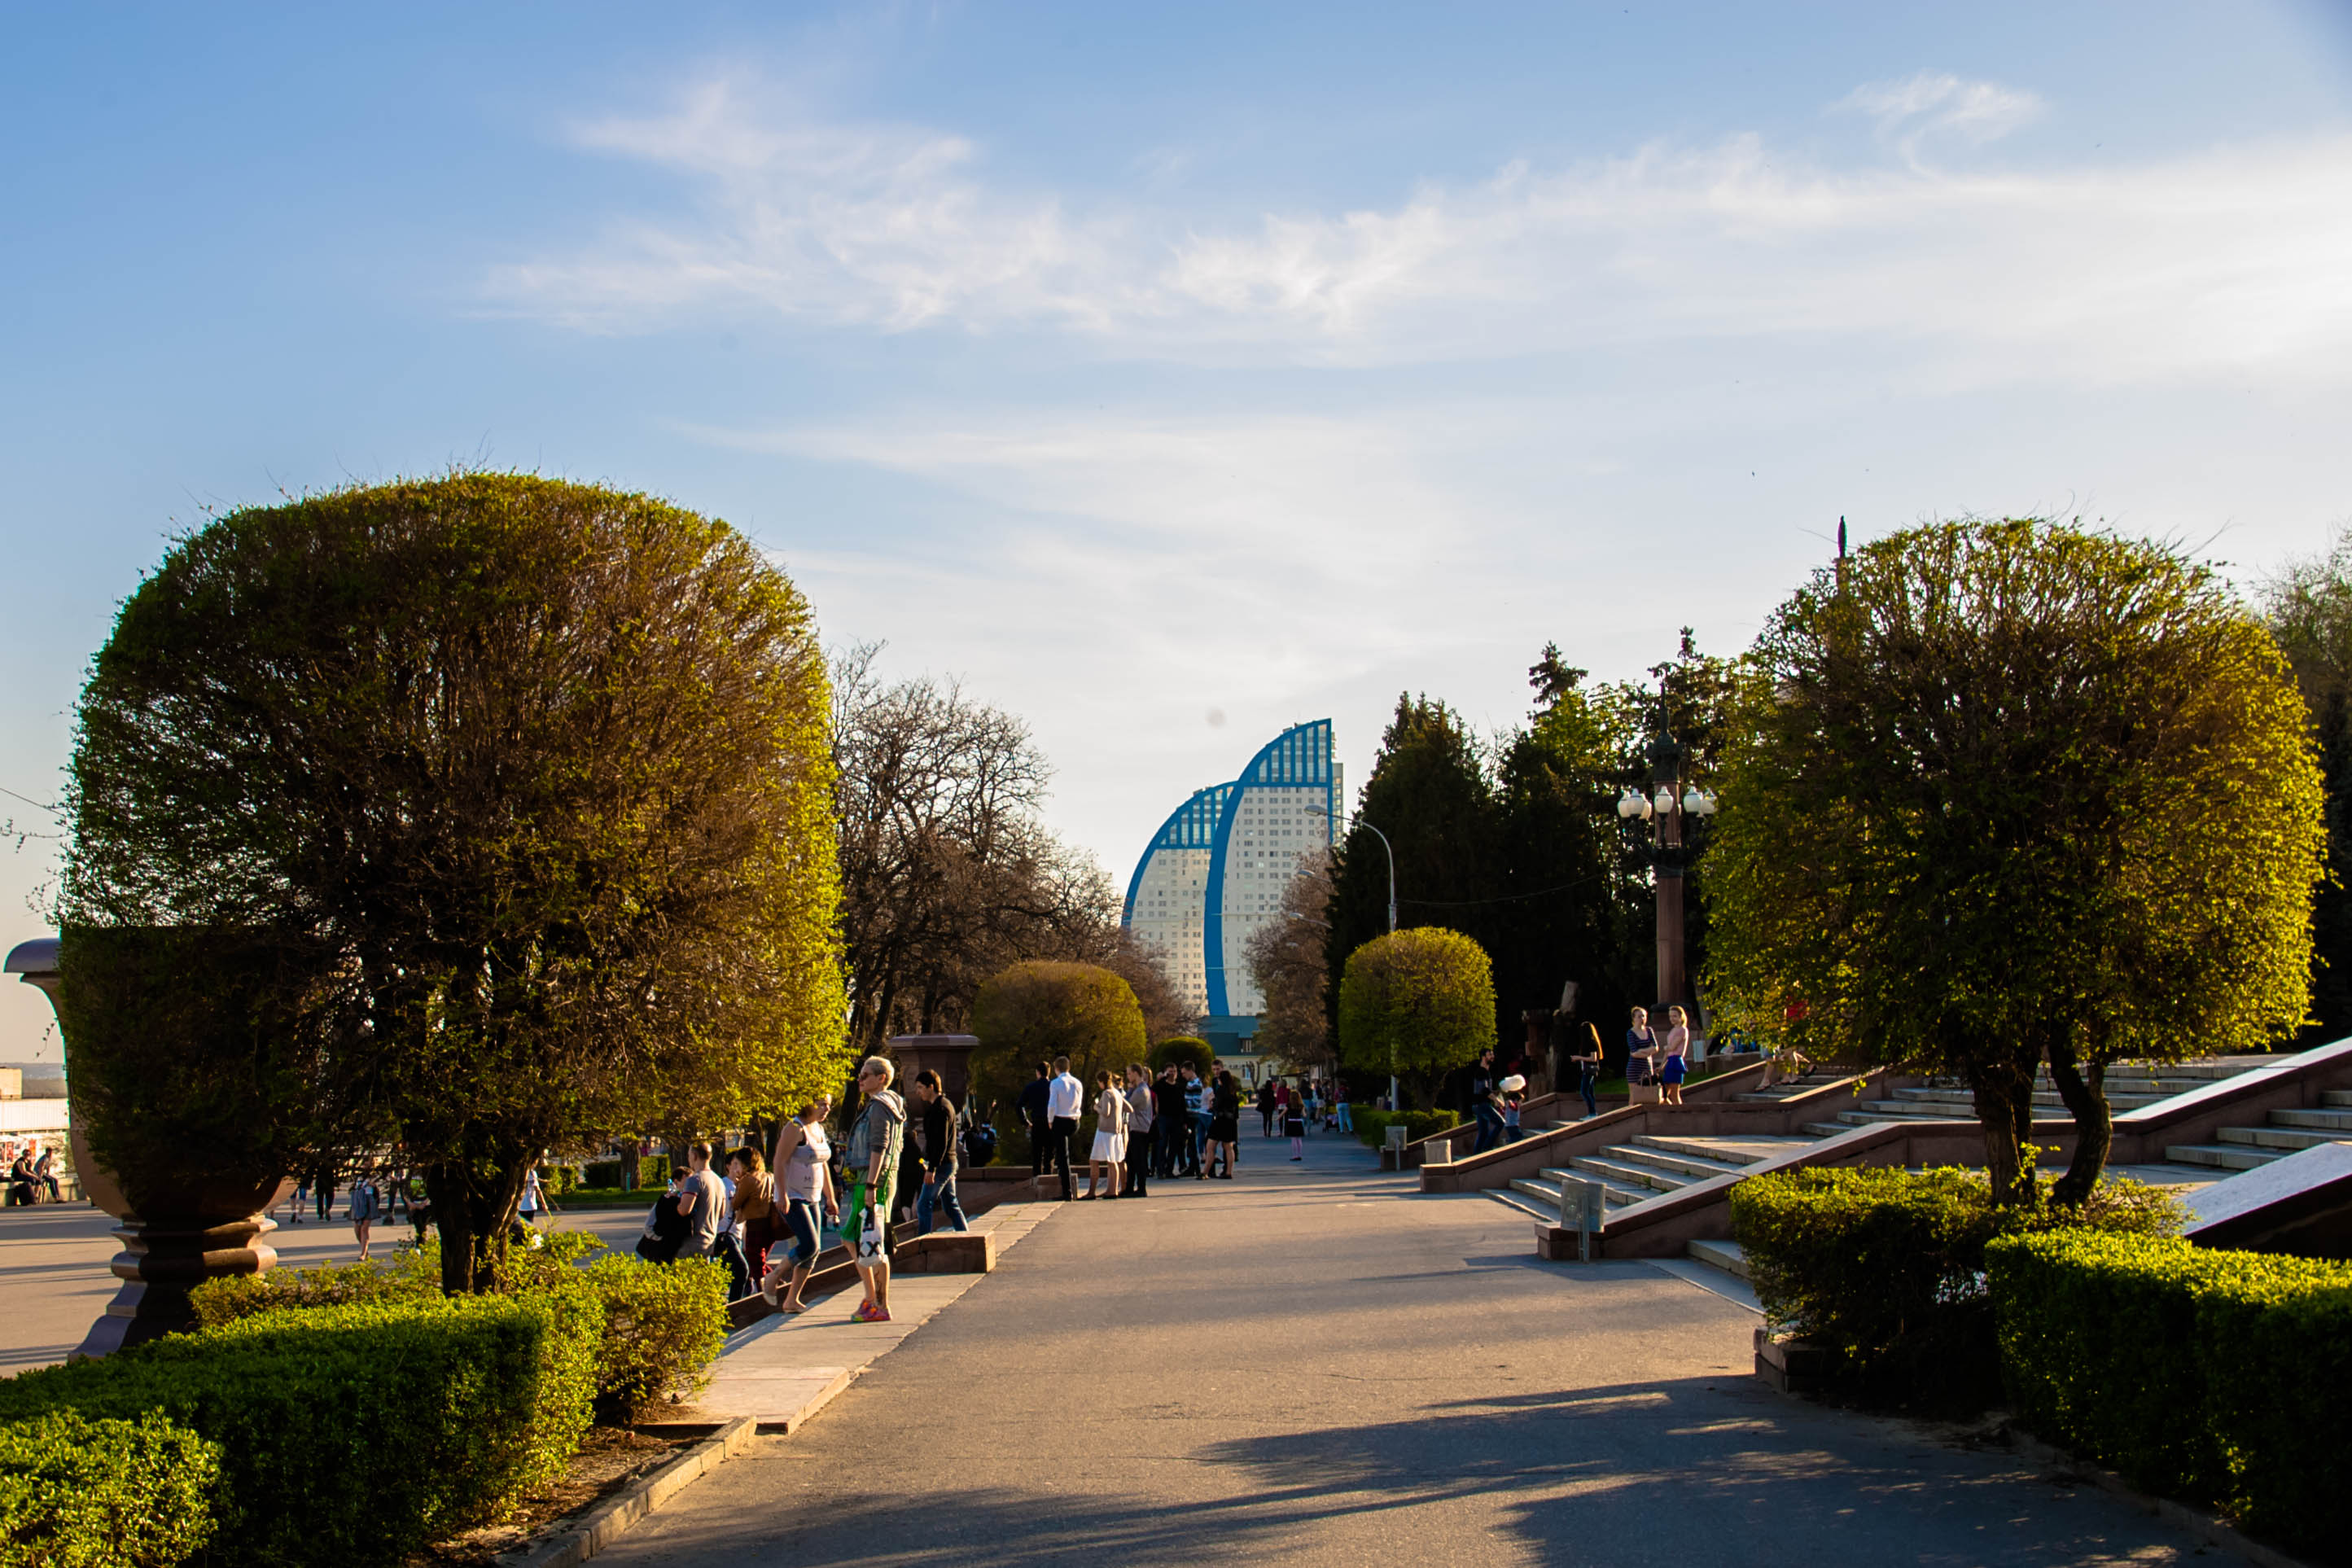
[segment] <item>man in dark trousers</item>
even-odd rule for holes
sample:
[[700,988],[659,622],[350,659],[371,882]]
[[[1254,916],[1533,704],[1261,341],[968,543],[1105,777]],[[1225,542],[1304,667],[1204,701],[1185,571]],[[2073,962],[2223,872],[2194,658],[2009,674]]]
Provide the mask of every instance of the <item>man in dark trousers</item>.
[[1074,1201],[1075,1192],[1071,1171],[1072,1145],[1077,1132],[1085,1099],[1085,1089],[1077,1079],[1069,1072],[1069,1058],[1061,1056],[1053,1062],[1054,1073],[1047,1082],[1049,1135],[1055,1168],[1060,1179],[1063,1201]]
[[1176,1067],[1171,1065],[1164,1068],[1153,1085],[1154,1114],[1155,1174],[1163,1179],[1173,1178],[1178,1163],[1177,1146],[1189,1139],[1188,1110]]
[[1027,1129],[1031,1144],[1033,1182],[1043,1174],[1049,1154],[1051,1141],[1048,1110],[1050,1068],[1046,1062],[1035,1063],[1035,1076],[1019,1095],[1015,1105]]
[[1496,1052],[1490,1047],[1482,1052],[1467,1079],[1465,1108],[1475,1123],[1475,1153],[1484,1153],[1499,1143],[1503,1128],[1503,1117],[1493,1102],[1497,1076],[1495,1065]]

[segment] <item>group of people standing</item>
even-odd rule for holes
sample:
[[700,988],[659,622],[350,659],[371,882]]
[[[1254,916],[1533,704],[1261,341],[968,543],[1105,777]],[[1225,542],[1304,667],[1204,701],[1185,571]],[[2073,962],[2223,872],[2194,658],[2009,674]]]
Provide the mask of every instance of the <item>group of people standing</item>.
[[1122,1073],[1097,1070],[1091,1103],[1097,1129],[1089,1152],[1087,1191],[1077,1194],[1071,1164],[1081,1112],[1087,1108],[1087,1089],[1070,1071],[1067,1057],[1035,1064],[1035,1076],[1016,1102],[1030,1134],[1033,1178],[1041,1178],[1049,1166],[1058,1174],[1065,1200],[1147,1196],[1150,1179],[1231,1179],[1237,1157],[1244,1095],[1230,1069],[1218,1069],[1211,1079],[1190,1061],[1168,1065],[1156,1076],[1139,1062],[1128,1065]]

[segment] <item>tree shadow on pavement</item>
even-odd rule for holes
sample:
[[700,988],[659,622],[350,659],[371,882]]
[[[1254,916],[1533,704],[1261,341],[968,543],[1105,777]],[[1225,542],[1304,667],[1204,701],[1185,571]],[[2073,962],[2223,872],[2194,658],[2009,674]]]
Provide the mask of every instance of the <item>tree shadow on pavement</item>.
[[2101,1493],[2056,1488],[2009,1455],[1939,1447],[1894,1424],[1792,1404],[1741,1377],[1648,1383],[1440,1403],[1365,1425],[1227,1438],[1192,1451],[1171,1496],[1136,1495],[1107,1456],[1040,1451],[1035,1489],[958,1489],[951,1446],[917,1475],[794,1476],[785,1460],[773,1513],[696,1525],[692,1561],[807,1564],[1115,1563],[1140,1568],[1223,1561],[1381,1562],[1521,1561],[1675,1568],[1717,1563],[1811,1568],[1849,1563],[2030,1565],[2174,1563],[2197,1553],[2191,1542]]

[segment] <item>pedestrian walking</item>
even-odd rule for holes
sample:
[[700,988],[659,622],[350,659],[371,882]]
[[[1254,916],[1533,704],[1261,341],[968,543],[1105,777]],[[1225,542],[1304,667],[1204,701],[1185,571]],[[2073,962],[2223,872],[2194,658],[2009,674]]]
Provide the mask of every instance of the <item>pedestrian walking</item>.
[[1064,1201],[1071,1201],[1076,1195],[1071,1166],[1074,1142],[1086,1090],[1077,1079],[1070,1074],[1068,1057],[1060,1057],[1053,1062],[1055,1075],[1047,1084],[1047,1110],[1049,1121],[1049,1141]]
[[1148,1180],[1153,1162],[1154,1132],[1158,1119],[1155,1086],[1147,1069],[1139,1063],[1129,1065],[1126,1071],[1129,1125],[1127,1195],[1138,1198],[1148,1196]]
[[955,1106],[944,1093],[942,1081],[935,1070],[926,1068],[917,1073],[912,1090],[922,1110],[921,1189],[915,1214],[919,1236],[931,1232],[935,1212],[943,1216],[952,1231],[968,1232],[969,1224],[960,1204],[956,1184],[959,1168],[958,1117]]
[[335,1190],[334,1173],[330,1168],[321,1168],[314,1175],[310,1184],[316,1206],[316,1216],[320,1223],[326,1223],[331,1216],[331,1209]]
[[1304,1140],[1307,1129],[1307,1106],[1303,1097],[1294,1095],[1286,1109],[1285,1131],[1293,1152],[1290,1157],[1292,1163],[1303,1162]]
[[380,1212],[380,1201],[372,1173],[362,1172],[352,1186],[348,1211],[359,1247],[359,1261],[369,1261],[371,1229]]
[[1352,1135],[1354,1131],[1350,1111],[1350,1099],[1343,1078],[1336,1082],[1333,1090],[1334,1125],[1337,1131]]
[[1590,1054],[1570,1057],[1578,1070],[1578,1089],[1585,1106],[1587,1118],[1598,1114],[1597,1086],[1603,1061],[1603,1047],[1596,1026],[1588,1021],[1587,1026],[1591,1046]]
[[1495,1050],[1489,1047],[1482,1051],[1472,1069],[1468,1083],[1468,1109],[1476,1127],[1473,1154],[1483,1153],[1496,1146],[1500,1140],[1503,1123],[1496,1095]]
[[1051,1152],[1051,1068],[1045,1061],[1035,1063],[1034,1076],[1017,1097],[1016,1109],[1023,1118],[1030,1137],[1033,1184],[1043,1175]]
[[1232,1179],[1238,1151],[1238,1122],[1244,1100],[1240,1089],[1230,1069],[1221,1069],[1217,1074],[1211,1106],[1209,1131],[1210,1158],[1207,1163],[1213,1168],[1222,1158],[1222,1170],[1215,1173],[1223,1179]]
[[[804,1105],[779,1131],[774,1160],[785,1204],[784,1230],[792,1245],[788,1258],[772,1260],[761,1277],[761,1292],[778,1310],[795,1316],[807,1309],[801,1296],[822,1246],[823,1216],[837,1216],[839,1212],[831,1173],[831,1152],[824,1123],[832,1108],[831,1097],[822,1096]],[[779,1294],[778,1280],[788,1280],[788,1288]]]
[[1123,1094],[1114,1087],[1110,1071],[1100,1068],[1096,1075],[1095,1113],[1097,1123],[1089,1156],[1089,1185],[1080,1201],[1097,1198],[1098,1182],[1101,1186],[1100,1195],[1111,1200],[1119,1197],[1126,1152],[1129,1110]]
[[1690,1046],[1690,1034],[1684,1008],[1677,1005],[1667,1008],[1668,1031],[1665,1045],[1665,1062],[1659,1074],[1664,1102],[1669,1105],[1683,1105],[1683,1085],[1687,1075]]
[[[517,1216],[526,1232],[535,1232],[537,1223],[544,1215],[553,1210],[544,1193],[539,1166],[535,1163],[527,1169]],[[412,1193],[410,1202],[413,1215],[415,1199]]]
[[[888,1217],[892,1210],[891,1184],[898,1167],[907,1118],[905,1104],[890,1087],[896,1073],[891,1061],[876,1055],[862,1063],[856,1085],[866,1100],[849,1137],[846,1157],[853,1182],[849,1214],[854,1259],[865,1289],[865,1300],[852,1315],[856,1321],[888,1321]],[[1066,1145],[1063,1168],[1066,1173]]]
[[672,1202],[688,1226],[677,1251],[677,1256],[711,1258],[726,1226],[727,1196],[719,1177],[710,1170],[713,1150],[709,1143],[697,1142],[688,1150],[688,1170]]
[[299,1175],[289,1206],[289,1223],[296,1225],[302,1223],[301,1215],[310,1203],[309,1177]]
[[1278,1091],[1276,1080],[1270,1079],[1259,1087],[1255,1099],[1256,1107],[1261,1116],[1263,1128],[1262,1136],[1268,1139],[1272,1137],[1278,1107]]

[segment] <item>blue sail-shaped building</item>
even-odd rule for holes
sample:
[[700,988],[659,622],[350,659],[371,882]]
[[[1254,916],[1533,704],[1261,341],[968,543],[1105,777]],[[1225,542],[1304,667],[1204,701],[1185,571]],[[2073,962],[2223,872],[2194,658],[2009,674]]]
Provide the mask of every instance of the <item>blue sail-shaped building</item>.
[[1328,719],[1291,726],[1261,748],[1234,781],[1198,790],[1167,819],[1142,855],[1129,881],[1122,921],[1160,965],[1185,1005],[1199,1018],[1198,1031],[1223,1055],[1246,1051],[1263,1001],[1247,968],[1247,942],[1266,921],[1279,917],[1284,891],[1300,871],[1300,857],[1326,853],[1338,839],[1345,794]]

